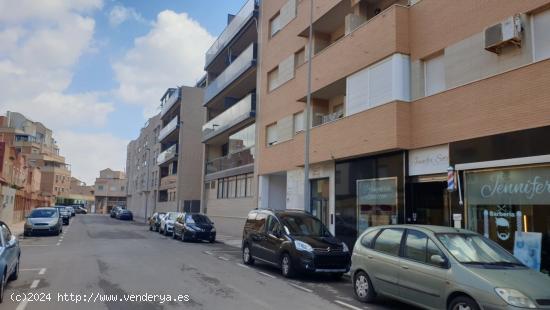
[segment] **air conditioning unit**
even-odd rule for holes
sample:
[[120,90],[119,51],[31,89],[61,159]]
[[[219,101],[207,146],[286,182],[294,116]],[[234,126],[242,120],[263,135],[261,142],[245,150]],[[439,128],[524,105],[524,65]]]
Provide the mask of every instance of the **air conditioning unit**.
[[514,15],[499,23],[485,29],[485,49],[492,52],[499,54],[501,53],[503,47],[511,45],[521,47],[521,39],[522,29],[521,20],[519,15]]

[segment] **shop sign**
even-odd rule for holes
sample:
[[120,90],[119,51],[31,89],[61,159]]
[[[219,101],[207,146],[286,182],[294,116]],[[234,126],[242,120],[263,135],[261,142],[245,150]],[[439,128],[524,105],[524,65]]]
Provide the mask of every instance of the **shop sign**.
[[409,151],[409,176],[446,173],[449,166],[449,149],[447,144],[443,145],[419,149]]
[[361,180],[357,180],[357,199],[358,205],[397,205],[397,178],[393,177],[391,178],[365,179]]
[[473,205],[520,205],[524,204],[533,205],[546,205],[550,204],[550,166],[545,167],[531,167],[490,171],[470,172],[466,174],[466,193],[468,204]]

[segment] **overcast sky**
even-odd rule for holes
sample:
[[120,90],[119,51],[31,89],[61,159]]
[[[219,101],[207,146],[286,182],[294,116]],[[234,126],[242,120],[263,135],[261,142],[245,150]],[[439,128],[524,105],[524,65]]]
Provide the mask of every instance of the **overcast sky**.
[[101,169],[107,168],[125,170],[126,144],[139,135],[139,130],[148,118],[158,112],[159,100],[166,88],[182,85],[193,85],[203,74],[204,54],[225,27],[228,13],[237,13],[245,0],[127,0],[123,1],[103,0],[0,0],[0,113],[4,115],[7,110],[20,112],[54,130],[54,136],[61,148],[61,153],[71,166],[73,176],[91,184]]

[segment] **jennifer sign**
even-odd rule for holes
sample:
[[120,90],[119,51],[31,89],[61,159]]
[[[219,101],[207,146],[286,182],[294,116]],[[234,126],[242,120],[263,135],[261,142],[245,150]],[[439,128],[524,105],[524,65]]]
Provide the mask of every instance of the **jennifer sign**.
[[508,169],[496,171],[476,172],[470,172],[466,174],[466,192],[469,204],[481,205],[486,204],[519,204],[546,205],[550,204],[550,167],[530,167],[526,168]]

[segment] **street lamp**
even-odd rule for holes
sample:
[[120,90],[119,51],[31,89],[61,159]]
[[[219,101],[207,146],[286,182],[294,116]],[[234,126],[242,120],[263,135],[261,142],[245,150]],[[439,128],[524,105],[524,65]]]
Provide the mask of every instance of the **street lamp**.
[[310,135],[311,91],[312,69],[311,58],[312,60],[313,38],[313,6],[314,1],[310,0],[310,10],[309,33],[308,47],[307,64],[308,73],[307,74],[307,89],[306,112],[305,141],[304,164],[304,207],[306,212],[311,212],[310,195],[309,172],[309,161]]

